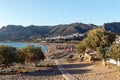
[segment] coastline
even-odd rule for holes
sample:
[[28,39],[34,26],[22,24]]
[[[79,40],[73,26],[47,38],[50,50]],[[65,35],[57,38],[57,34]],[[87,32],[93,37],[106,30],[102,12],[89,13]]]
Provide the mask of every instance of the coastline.
[[22,42],[0,42],[0,45],[13,46],[11,47],[22,48],[28,46],[28,45],[41,46],[42,51],[45,53],[46,53],[47,49],[48,48],[44,45],[40,43],[34,43]]

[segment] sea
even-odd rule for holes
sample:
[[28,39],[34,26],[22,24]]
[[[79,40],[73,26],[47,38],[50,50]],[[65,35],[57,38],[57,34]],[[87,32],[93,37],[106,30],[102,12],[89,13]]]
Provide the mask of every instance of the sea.
[[36,46],[34,47],[41,46],[41,48],[44,54],[45,53],[47,52],[47,47],[43,45],[41,45],[37,43],[30,43],[18,42],[0,42],[0,45],[4,45],[13,47],[20,48],[27,47],[25,46],[31,45]]

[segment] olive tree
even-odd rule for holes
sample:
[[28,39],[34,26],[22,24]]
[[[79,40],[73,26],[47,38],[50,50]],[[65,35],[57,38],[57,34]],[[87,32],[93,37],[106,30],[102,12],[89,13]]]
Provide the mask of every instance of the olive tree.
[[[106,54],[107,49],[111,46],[116,37],[116,35],[114,33],[106,31],[105,30],[101,28],[97,28],[97,29],[90,30],[87,35],[87,36],[83,41],[78,44],[78,49],[77,47],[78,51],[81,51],[79,52],[83,51],[82,52],[85,51],[87,47],[88,48],[92,50],[96,50],[98,52],[98,56],[102,59],[103,63],[103,65],[105,65],[105,61],[107,57],[107,52]],[[80,50],[81,49],[83,50]]]
[[113,44],[110,48],[108,52],[107,52],[110,56],[112,58],[119,61],[120,59],[120,43],[118,44]]
[[31,46],[29,46],[19,49],[17,53],[18,53],[19,61],[22,62],[35,62],[36,63],[37,62],[45,59],[44,53],[42,52],[41,47],[36,47],[29,45]]
[[0,63],[3,64],[5,65],[3,66],[7,66],[5,67],[12,65],[13,62],[17,62],[16,61],[17,56],[16,58],[17,54],[16,51],[17,53],[16,48],[8,46],[1,45],[0,48]]
[[77,46],[77,53],[82,54],[85,52],[87,46],[86,45],[84,41],[83,41],[79,42],[79,44]]

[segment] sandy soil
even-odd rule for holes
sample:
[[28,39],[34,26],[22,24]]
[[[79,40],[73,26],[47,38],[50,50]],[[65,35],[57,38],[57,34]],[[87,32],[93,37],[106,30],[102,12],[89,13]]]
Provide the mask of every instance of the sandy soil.
[[[63,78],[61,73],[55,64],[53,67],[38,67],[36,68],[37,70],[29,72],[30,73],[22,73],[10,75],[4,75],[0,74],[0,80],[64,80],[64,78]],[[55,63],[53,61],[55,60],[53,60],[49,62]]]
[[120,80],[120,73],[117,68],[116,66],[112,65],[108,65],[104,67],[103,65],[102,67],[101,61],[99,62],[90,63],[86,62],[78,62],[80,61],[69,62],[64,59],[65,60],[59,60],[64,68],[72,75],[79,79],[80,80]]
[[[88,63],[87,61],[81,62],[77,59],[73,61],[67,61],[67,58],[62,58],[58,60],[60,61],[60,62],[63,67],[73,76],[79,79],[80,80],[120,80],[120,73],[117,68],[117,67],[112,65],[108,65],[104,67],[102,65],[100,61],[96,62],[94,62]],[[54,67],[43,69],[45,68],[41,68],[37,71],[32,72],[28,73],[21,74],[9,75],[0,75],[0,80],[64,80],[64,78],[63,78],[61,73],[57,67],[56,64]],[[64,53],[64,50],[58,50],[56,49],[56,45],[65,45],[63,44],[43,44],[48,47],[49,50],[48,51],[46,54],[48,57],[53,55],[57,53]]]

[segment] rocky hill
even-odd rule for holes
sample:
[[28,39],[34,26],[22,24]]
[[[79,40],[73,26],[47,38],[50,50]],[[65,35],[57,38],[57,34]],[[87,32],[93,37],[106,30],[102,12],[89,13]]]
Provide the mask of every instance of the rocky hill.
[[[30,39],[30,38],[35,36],[40,37],[55,36],[59,36],[59,35],[63,36],[70,35],[76,33],[84,33],[94,28],[96,28],[99,26],[97,26],[93,24],[76,23],[75,23],[70,24],[59,25],[53,26],[39,26],[31,25],[26,27],[19,25],[11,25],[5,26],[0,29],[0,41],[10,40],[13,41],[18,41],[23,40]],[[120,22],[114,22],[112,23],[105,23],[104,25],[98,27],[105,27],[104,28],[105,30],[114,32],[119,35],[120,35]]]
[[60,35],[64,36],[66,35],[70,35],[74,33],[83,33],[88,31],[94,28],[95,27],[97,26],[91,24],[87,25],[89,24],[78,23],[74,23],[72,24],[59,25],[53,26],[35,26],[33,25],[25,27],[20,25],[11,25],[5,26],[0,29],[0,39],[1,41],[8,40],[16,40],[14,41],[19,40],[24,40],[29,38],[33,36],[39,36],[43,37],[48,36],[56,36]]
[[120,22],[114,22],[112,23],[105,23],[103,26],[105,30],[114,32],[115,33],[118,35],[120,35]]

